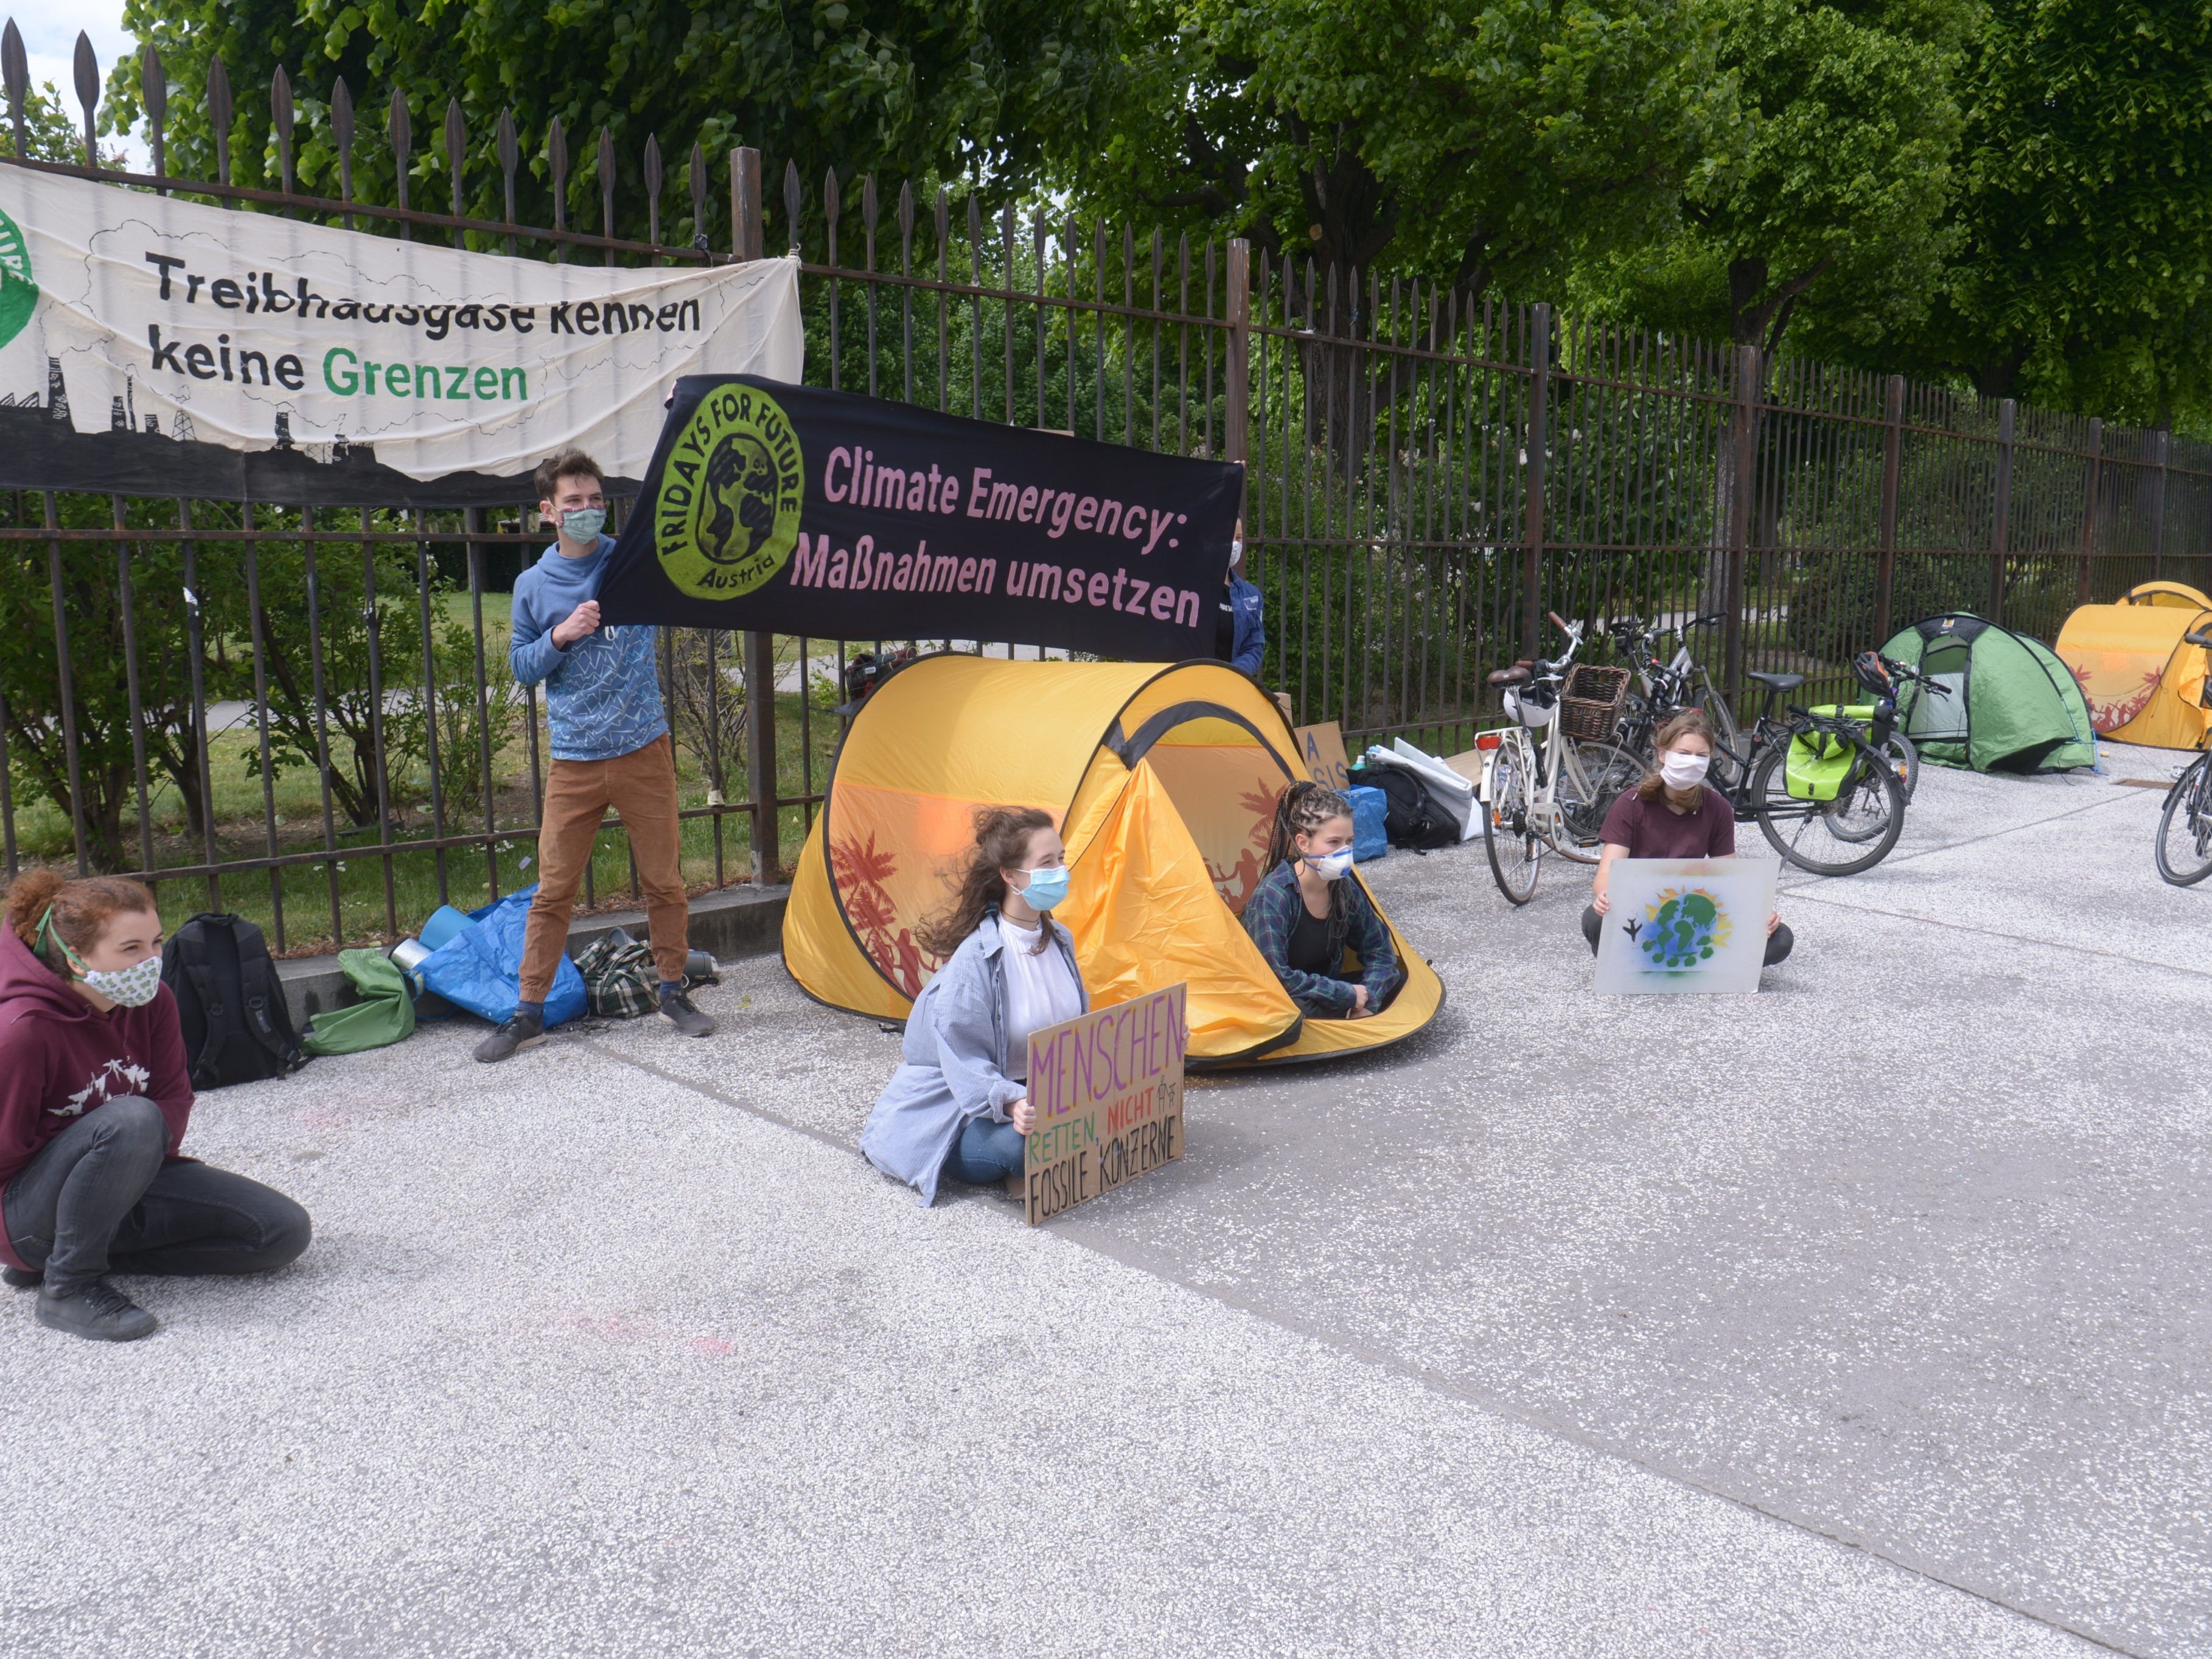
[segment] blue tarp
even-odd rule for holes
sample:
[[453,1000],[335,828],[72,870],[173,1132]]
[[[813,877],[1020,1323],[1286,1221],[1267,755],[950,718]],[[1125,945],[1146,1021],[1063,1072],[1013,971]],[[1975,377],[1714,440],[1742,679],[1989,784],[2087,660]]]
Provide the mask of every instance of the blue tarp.
[[1387,797],[1381,789],[1370,786],[1352,786],[1344,792],[1352,805],[1355,830],[1354,852],[1355,862],[1364,862],[1387,855],[1389,849],[1385,827]]
[[[416,972],[427,989],[451,1003],[498,1024],[513,1016],[519,996],[519,981],[528,908],[538,889],[534,885],[471,913],[474,924],[452,937],[420,963]],[[580,972],[564,952],[557,963],[554,983],[545,1002],[545,1026],[550,1029],[581,1016],[586,1006],[586,988]]]

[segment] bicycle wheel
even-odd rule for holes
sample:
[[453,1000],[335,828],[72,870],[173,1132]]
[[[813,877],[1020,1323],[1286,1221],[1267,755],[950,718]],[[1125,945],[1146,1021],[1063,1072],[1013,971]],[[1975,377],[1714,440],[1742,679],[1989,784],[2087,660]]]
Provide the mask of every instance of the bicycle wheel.
[[1557,816],[1555,831],[1548,839],[1555,850],[1577,863],[1595,864],[1599,857],[1600,835],[1606,816],[1621,793],[1636,786],[1645,774],[1647,765],[1632,752],[1617,744],[1577,740],[1560,752],[1560,774],[1555,783],[1553,797]]
[[1707,681],[1692,705],[1703,708],[1716,740],[1710,766],[1710,775],[1716,787],[1726,791],[1732,790],[1740,780],[1740,767],[1735,757],[1744,752],[1741,733],[1727,699],[1720,690]]
[[1902,831],[1905,810],[1902,787],[1894,773],[1862,745],[1851,769],[1833,801],[1806,801],[1788,793],[1784,766],[1789,744],[1778,740],[1754,763],[1747,789],[1748,805],[1767,841],[1784,859],[1813,873],[1832,876],[1857,873],[1875,866],[1893,848]]
[[1640,693],[1632,693],[1613,734],[1614,744],[1648,764],[1652,763],[1651,741],[1656,719],[1649,704]]
[[1905,799],[1909,804],[1913,798],[1920,773],[1921,762],[1917,745],[1902,732],[1893,732],[1881,751],[1892,763],[1899,775]]
[[2156,866],[2164,880],[2179,887],[2194,884],[2212,872],[2212,790],[2208,786],[2208,759],[2200,756],[2170,793],[2162,813],[2154,845]]
[[1534,781],[1528,765],[1529,750],[1510,740],[1498,749],[1492,763],[1489,802],[1482,805],[1486,851],[1499,891],[1515,906],[1524,905],[1534,896],[1543,844],[1530,823]]

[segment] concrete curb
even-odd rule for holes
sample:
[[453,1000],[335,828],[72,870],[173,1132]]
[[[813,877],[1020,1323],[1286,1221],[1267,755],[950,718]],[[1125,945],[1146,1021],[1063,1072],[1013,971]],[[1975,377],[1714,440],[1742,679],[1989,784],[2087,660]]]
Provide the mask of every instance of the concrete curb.
[[[690,900],[688,934],[690,949],[709,951],[720,962],[778,950],[789,887],[745,885],[720,890]],[[303,1034],[314,1013],[348,1006],[356,999],[334,954],[279,960],[276,964],[295,1029]],[[641,941],[650,938],[644,911],[636,910],[596,912],[571,924],[568,950],[572,958],[600,938],[619,927]],[[425,997],[422,1012],[447,1011],[439,998]]]

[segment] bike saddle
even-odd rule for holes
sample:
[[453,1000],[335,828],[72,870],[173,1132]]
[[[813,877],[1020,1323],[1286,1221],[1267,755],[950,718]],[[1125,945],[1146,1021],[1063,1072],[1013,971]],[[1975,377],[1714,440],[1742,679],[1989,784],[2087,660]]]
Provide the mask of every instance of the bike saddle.
[[1796,690],[1806,684],[1806,677],[1802,674],[1747,672],[1746,678],[1761,684],[1775,693],[1784,694]]
[[1512,666],[1491,672],[1487,677],[1489,685],[1501,687],[1516,685],[1528,682],[1533,676],[1532,665],[1526,663],[1517,663]]

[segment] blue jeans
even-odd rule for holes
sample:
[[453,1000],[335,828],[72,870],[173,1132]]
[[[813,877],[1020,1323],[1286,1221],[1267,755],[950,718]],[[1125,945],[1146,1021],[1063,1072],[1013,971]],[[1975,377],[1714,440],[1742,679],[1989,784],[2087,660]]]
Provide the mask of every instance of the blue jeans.
[[107,1273],[182,1274],[254,1273],[283,1267],[306,1250],[312,1230],[308,1214],[293,1200],[244,1176],[195,1162],[165,1163],[168,1131],[156,1103],[141,1097],[125,1097],[94,1107],[44,1146],[6,1185],[4,1208],[10,1244],[20,1259],[45,1273],[47,1290],[64,1296]]
[[1024,1168],[1025,1139],[1010,1123],[995,1121],[986,1115],[979,1115],[967,1121],[943,1168],[943,1173],[973,1185],[1003,1185],[1008,1177]]

